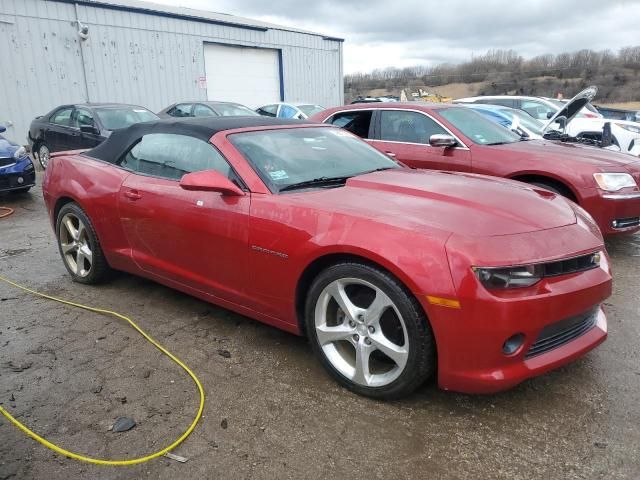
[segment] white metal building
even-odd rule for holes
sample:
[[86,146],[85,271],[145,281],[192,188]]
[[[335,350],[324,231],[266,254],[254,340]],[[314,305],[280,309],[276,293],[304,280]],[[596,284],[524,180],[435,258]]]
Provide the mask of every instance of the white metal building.
[[117,102],[143,105],[155,112],[174,102],[203,99],[236,101],[252,107],[276,101],[308,101],[329,107],[343,103],[342,39],[224,14],[170,7],[134,0],[0,0],[0,64],[3,72],[0,76],[0,123],[8,127],[5,136],[24,144],[31,120],[60,104],[82,102]]

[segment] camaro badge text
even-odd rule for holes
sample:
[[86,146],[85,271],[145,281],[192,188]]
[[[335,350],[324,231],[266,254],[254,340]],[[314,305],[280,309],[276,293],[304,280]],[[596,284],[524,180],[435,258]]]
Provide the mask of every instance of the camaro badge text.
[[251,248],[256,251],[264,253],[269,254],[275,255],[282,258],[288,258],[288,254],[283,253],[267,249],[254,245],[252,245]]

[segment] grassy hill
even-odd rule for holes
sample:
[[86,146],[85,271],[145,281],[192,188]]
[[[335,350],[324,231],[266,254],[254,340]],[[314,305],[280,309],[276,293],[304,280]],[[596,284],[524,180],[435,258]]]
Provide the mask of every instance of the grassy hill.
[[600,89],[595,103],[606,104],[617,104],[640,101],[640,46],[622,48],[617,52],[584,50],[556,55],[543,55],[526,60],[513,51],[494,50],[459,65],[444,64],[431,67],[419,66],[400,69],[389,68],[364,74],[358,73],[345,76],[345,96],[348,101],[358,96],[400,95],[401,90],[422,88],[442,96],[456,98],[477,95],[506,94],[535,95],[554,97],[560,95],[568,99],[586,86],[595,85]]

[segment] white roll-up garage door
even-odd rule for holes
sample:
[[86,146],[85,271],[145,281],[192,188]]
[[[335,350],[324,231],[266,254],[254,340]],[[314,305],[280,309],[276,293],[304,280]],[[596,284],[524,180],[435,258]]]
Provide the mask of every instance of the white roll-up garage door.
[[266,104],[280,101],[281,93],[280,62],[278,50],[257,48],[230,46],[215,44],[205,44],[204,51],[207,86],[207,96],[209,100],[230,101],[237,102],[253,108]]

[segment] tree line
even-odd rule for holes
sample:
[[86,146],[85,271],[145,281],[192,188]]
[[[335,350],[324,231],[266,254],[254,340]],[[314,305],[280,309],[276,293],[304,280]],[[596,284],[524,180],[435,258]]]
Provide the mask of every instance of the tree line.
[[402,88],[422,86],[432,87],[455,83],[466,83],[485,82],[476,93],[480,95],[497,94],[518,94],[554,96],[559,92],[569,97],[588,85],[597,85],[599,89],[598,101],[620,102],[640,100],[640,46],[623,47],[616,52],[610,50],[596,51],[587,49],[559,54],[546,54],[526,59],[513,50],[490,50],[482,55],[472,57],[469,61],[457,64],[445,63],[433,66],[419,65],[411,67],[377,69],[368,73],[354,73],[345,76],[345,94],[354,97],[373,89],[384,89],[397,95]]

